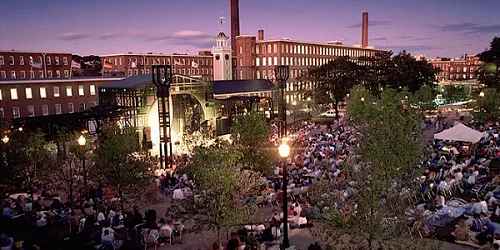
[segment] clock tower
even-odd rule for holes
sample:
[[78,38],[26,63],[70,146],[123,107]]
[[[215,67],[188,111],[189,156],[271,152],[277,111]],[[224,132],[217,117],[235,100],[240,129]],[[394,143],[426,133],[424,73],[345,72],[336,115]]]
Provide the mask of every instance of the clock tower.
[[212,48],[213,60],[213,68],[214,80],[232,80],[232,53],[231,46],[229,43],[229,38],[221,31],[216,38],[216,45]]

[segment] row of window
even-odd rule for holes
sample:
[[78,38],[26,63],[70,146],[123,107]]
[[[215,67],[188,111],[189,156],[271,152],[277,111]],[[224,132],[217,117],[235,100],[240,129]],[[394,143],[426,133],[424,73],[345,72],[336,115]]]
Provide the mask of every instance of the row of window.
[[[331,47],[327,47],[315,45],[303,45],[287,43],[283,44],[273,43],[266,44],[258,44],[256,47],[256,54],[269,54],[273,53],[294,54],[314,55],[333,56],[349,56],[354,57],[369,56],[373,56],[373,51],[359,49],[347,48]],[[240,47],[240,53],[244,50]]]
[[470,72],[475,72],[476,70],[476,68],[474,67],[435,67],[440,69],[444,72],[454,72],[458,73],[463,72],[463,73]]
[[332,60],[328,58],[307,58],[301,57],[303,58],[291,57],[257,57],[256,60],[256,66],[274,66],[278,65],[301,66],[319,66],[327,63]]
[[[128,66],[147,65],[171,65],[171,59],[167,57],[155,58],[151,58],[148,57],[144,58],[128,58]],[[190,65],[194,67],[198,67],[198,65],[205,66],[212,66],[212,59],[208,58],[196,59],[174,58],[172,64],[177,65]],[[105,58],[105,62],[115,65],[123,66],[123,61],[122,57],[112,57],[110,58]]]
[[[208,75],[213,73],[213,70],[208,68],[196,69],[187,68],[179,69],[174,68],[173,71],[174,74],[179,74],[191,76],[194,75]],[[150,74],[150,69],[137,69],[131,70],[133,69],[128,69],[128,76],[141,75],[146,74]]]
[[[18,88],[10,88],[9,92],[10,94],[10,100],[18,100],[19,98],[18,92]],[[25,99],[33,99],[33,88],[29,87],[24,88],[25,94]],[[47,91],[47,87],[39,87],[39,98],[44,99],[48,97]],[[65,86],[65,97],[73,97],[73,86]],[[61,95],[59,86],[53,86],[53,97],[60,97]],[[85,96],[85,85],[78,85],[78,96]],[[88,91],[91,97],[96,95],[96,85],[90,85]],[[4,100],[3,95],[2,89],[0,89],[0,100]]]
[[[0,80],[4,80],[11,79],[9,80],[24,79],[43,79],[45,78],[44,71],[41,70],[36,72],[32,70],[27,72],[25,71],[10,71],[8,76],[6,71],[0,71]],[[50,71],[52,70],[47,70],[47,78],[62,78],[61,72],[60,70]],[[64,70],[63,73],[64,74],[64,78],[70,78],[70,70]]]
[[[274,79],[274,69],[269,69],[267,70],[257,70],[256,73],[256,78],[259,79]],[[292,79],[297,78],[304,74],[306,71],[307,70],[294,69],[290,69],[290,78]]]
[[[23,56],[8,56],[6,59],[4,55],[0,55],[0,66],[8,65],[12,66],[19,65],[23,66],[24,65],[29,65],[35,67],[41,67],[42,61],[43,63],[43,58],[42,56],[38,56],[38,60],[35,61],[34,57],[30,56],[26,58]],[[58,56],[54,56],[52,61],[52,56],[47,56],[45,57],[46,63],[46,65],[52,65],[52,63],[55,65],[61,65],[60,57]],[[62,64],[64,65],[68,65],[69,61],[68,57],[62,57]]]
[[473,74],[468,75],[464,74],[460,75],[462,74],[440,74],[439,73],[438,78],[443,79],[459,80],[462,79],[474,79],[475,77],[475,75]]
[[[25,108],[25,112],[27,117],[34,117],[38,115],[47,116],[51,114],[48,104],[43,104],[39,106],[38,112],[34,105],[27,105]],[[11,111],[12,113],[12,119],[16,119],[21,117],[21,107],[14,106]],[[54,108],[52,114],[63,114],[63,108],[62,104],[54,104]],[[66,108],[66,113],[75,113],[75,108],[73,103],[67,103]],[[84,111],[88,106],[84,103],[80,103],[78,107],[78,112]],[[0,119],[3,119],[5,116],[5,111],[2,106],[0,109]],[[89,107],[95,106],[97,103],[89,103]]]

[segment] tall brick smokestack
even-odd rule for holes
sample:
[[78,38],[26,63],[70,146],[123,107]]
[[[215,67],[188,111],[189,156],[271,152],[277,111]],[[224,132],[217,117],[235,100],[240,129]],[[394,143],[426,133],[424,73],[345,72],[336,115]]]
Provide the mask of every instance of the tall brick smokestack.
[[258,41],[263,41],[264,39],[264,31],[265,30],[262,29],[258,30],[258,39],[257,37]]
[[368,12],[364,11],[362,14],[362,47],[364,48],[368,47]]
[[240,35],[239,12],[239,0],[230,0],[231,23],[231,46],[233,53],[234,54],[236,50],[236,37]]

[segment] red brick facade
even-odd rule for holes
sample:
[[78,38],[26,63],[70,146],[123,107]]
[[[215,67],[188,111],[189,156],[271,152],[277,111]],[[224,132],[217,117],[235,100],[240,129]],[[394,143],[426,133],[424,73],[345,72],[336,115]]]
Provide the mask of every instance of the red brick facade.
[[45,53],[29,52],[7,51],[0,51],[0,81],[9,80],[60,79],[67,79],[71,77],[71,66],[72,54],[66,53]]
[[290,77],[286,89],[287,93],[286,98],[288,102],[300,101],[304,100],[304,90],[309,90],[313,88],[314,83],[310,82],[301,82],[297,79],[306,72],[309,67],[322,65],[340,56],[349,56],[355,58],[365,56],[369,57],[380,51],[372,48],[363,48],[351,46],[345,46],[338,42],[328,43],[303,42],[284,39],[278,40],[264,40],[264,32],[259,30],[258,41],[255,36],[240,36],[236,38],[236,56],[237,62],[234,68],[236,79],[274,79],[274,68],[278,65],[286,65],[290,66]]
[[27,80],[5,81],[0,81],[0,121],[4,121],[8,124],[15,118],[35,116],[39,116],[78,112],[87,109],[96,105],[98,100],[98,87],[107,82],[113,80],[118,80],[118,78],[110,79],[104,79],[100,78],[92,79],[88,78],[86,79],[65,79],[43,80]]
[[198,55],[181,55],[175,54],[171,55],[157,54],[127,54],[105,55],[101,57],[103,65],[103,70],[104,76],[125,77],[137,75],[150,74],[151,66],[156,64],[165,65],[172,65],[173,71],[175,73],[200,78],[209,81],[213,79],[213,68],[212,55],[203,52]]
[[441,58],[433,59],[430,61],[434,68],[441,70],[437,75],[438,82],[459,81],[472,80],[477,79],[477,71],[481,64],[478,56],[467,56],[467,55],[463,57],[455,59]]

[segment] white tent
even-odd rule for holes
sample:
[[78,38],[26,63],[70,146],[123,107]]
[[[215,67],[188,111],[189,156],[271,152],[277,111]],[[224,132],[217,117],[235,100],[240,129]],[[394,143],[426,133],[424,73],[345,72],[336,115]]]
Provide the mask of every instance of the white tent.
[[443,140],[454,141],[467,142],[476,143],[480,141],[480,140],[484,135],[484,133],[480,132],[468,127],[461,123],[457,123],[456,125],[451,128],[450,128],[439,133],[434,135],[434,139]]

